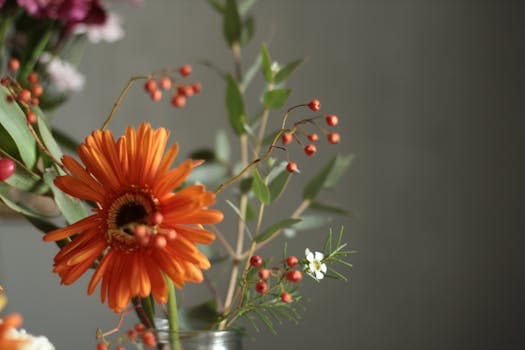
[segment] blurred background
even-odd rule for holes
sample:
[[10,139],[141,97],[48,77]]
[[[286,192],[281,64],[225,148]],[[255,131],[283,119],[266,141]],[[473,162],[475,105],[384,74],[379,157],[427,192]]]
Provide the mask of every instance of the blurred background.
[[[338,114],[342,143],[336,147],[323,143],[317,156],[309,160],[297,149],[295,154],[304,175],[296,176],[287,196],[280,200],[281,210],[294,210],[305,182],[333,153],[355,154],[354,161],[336,192],[324,193],[323,198],[350,210],[351,217],[334,217],[330,225],[336,230],[345,227],[345,240],[359,252],[350,258],[355,267],[346,271],[349,283],[324,279],[320,285],[307,278],[300,289],[307,300],[300,324],[283,323],[277,336],[264,329],[245,342],[246,349],[511,349],[523,349],[525,325],[523,254],[524,187],[525,35],[525,7],[522,1],[499,1],[285,0],[260,0],[253,9],[256,19],[256,37],[243,53],[243,68],[248,67],[257,56],[262,41],[267,42],[273,59],[283,63],[302,57],[309,58],[287,84],[293,89],[289,105],[320,99],[323,112]],[[100,125],[129,77],[163,67],[192,63],[194,68],[193,78],[203,83],[203,90],[182,109],[172,109],[167,101],[155,105],[138,85],[127,97],[110,127],[118,135],[126,125],[146,120],[172,130],[171,142],[178,141],[184,157],[193,149],[212,144],[217,129],[227,130],[223,81],[215,72],[196,63],[205,59],[232,71],[231,55],[223,42],[220,16],[203,0],[149,0],[137,8],[120,4],[113,8],[124,16],[126,36],[120,43],[89,46],[80,68],[87,78],[85,89],[55,114],[54,125],[81,140]],[[39,233],[23,220],[1,222],[0,275],[9,298],[8,310],[23,313],[27,330],[48,336],[58,349],[95,349],[95,328],[111,329],[119,318],[94,296],[85,296],[89,275],[72,286],[60,286],[58,277],[50,272],[56,246],[41,242]],[[302,257],[305,247],[321,249],[326,233],[324,229],[305,232],[288,242],[288,252]],[[181,295],[184,303],[200,302],[207,297],[203,286],[191,286]],[[259,75],[249,93],[248,112],[255,113],[263,83]],[[260,251],[262,256],[281,255],[282,240]],[[215,275],[226,280],[226,268],[220,267]],[[279,112],[272,115],[276,128],[280,119]],[[232,215],[219,196],[219,206]],[[127,324],[135,323],[134,316],[128,317]]]

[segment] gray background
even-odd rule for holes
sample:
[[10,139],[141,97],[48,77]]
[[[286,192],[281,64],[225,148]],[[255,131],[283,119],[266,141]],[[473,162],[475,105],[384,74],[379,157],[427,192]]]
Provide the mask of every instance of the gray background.
[[[355,161],[336,193],[326,193],[324,199],[338,202],[353,213],[352,218],[333,218],[333,227],[345,226],[346,238],[359,253],[351,257],[355,266],[348,274],[351,282],[324,281],[319,285],[307,280],[301,290],[310,301],[299,326],[284,323],[277,337],[264,330],[246,343],[248,349],[344,349],[524,349],[523,262],[519,255],[523,248],[523,126],[525,67],[525,13],[521,1],[288,1],[266,0],[255,6],[258,29],[254,42],[243,55],[251,63],[262,40],[269,42],[272,57],[283,63],[307,55],[309,60],[288,84],[294,89],[290,103],[321,99],[325,111],[340,115],[341,153],[355,153]],[[90,46],[80,68],[88,77],[86,89],[58,112],[54,123],[80,139],[93,129],[98,128],[128,76],[161,67],[210,58],[222,67],[231,67],[231,58],[223,43],[219,17],[202,1],[156,1],[148,1],[141,9],[118,7],[125,16],[126,38],[118,44]],[[40,242],[39,234],[26,223],[9,221],[3,223],[0,251],[0,277],[10,297],[9,310],[24,313],[26,327],[36,334],[47,334],[59,349],[94,349],[95,327],[111,328],[118,318],[94,297],[85,296],[88,277],[69,287],[59,286],[58,278],[50,273],[55,246]],[[156,126],[168,126],[184,151],[210,144],[217,128],[226,128],[223,100],[224,83],[205,67],[195,67],[195,77],[205,85],[201,95],[189,101],[188,107],[180,111],[169,108],[167,102],[155,106],[138,88],[129,95],[111,128],[119,134],[124,125],[148,119]],[[289,242],[289,251],[301,256],[304,247],[320,247],[324,233],[316,230]],[[320,166],[297,151],[295,155],[306,173]],[[183,297],[186,303],[205,295],[201,287],[190,287]],[[255,111],[259,89],[250,91],[250,112]],[[334,148],[322,143],[319,158],[333,154]],[[280,243],[260,252],[267,256],[280,253]],[[292,194],[283,206],[293,207],[298,201]],[[291,188],[299,193],[302,177]]]

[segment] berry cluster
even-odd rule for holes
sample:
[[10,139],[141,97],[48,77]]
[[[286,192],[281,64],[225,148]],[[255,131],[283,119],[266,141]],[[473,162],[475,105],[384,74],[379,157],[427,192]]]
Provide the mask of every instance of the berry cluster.
[[[283,145],[291,145],[295,140],[300,146],[304,146],[301,137],[305,135],[308,142],[303,148],[304,153],[309,157],[314,156],[317,152],[317,147],[314,143],[319,142],[319,136],[316,132],[311,133],[307,133],[300,127],[305,124],[310,124],[315,126],[321,133],[325,135],[329,143],[334,144],[338,144],[340,141],[340,134],[335,132],[331,132],[316,123],[317,119],[323,118],[329,127],[333,127],[337,125],[339,120],[336,115],[331,114],[324,116],[318,116],[311,118],[303,119],[295,123],[293,127],[284,132],[281,137],[281,141]],[[319,111],[321,106],[320,101],[315,99],[305,105],[300,106],[306,106],[311,110],[315,112]],[[290,172],[298,172],[297,163],[289,161],[286,168]]]
[[[171,96],[171,104],[177,108],[185,107],[187,98],[199,93],[203,87],[199,82],[189,85],[180,83],[178,80],[170,76],[168,71],[164,71],[159,74],[161,74],[160,78],[156,79],[154,75],[149,78],[144,85],[144,90],[149,94],[151,99],[156,102],[161,101],[164,91],[170,92]],[[191,75],[192,67],[186,64],[180,67],[177,71],[182,78],[185,78]]]
[[19,70],[20,66],[19,60],[15,58],[11,58],[8,63],[9,75],[5,76],[0,79],[0,84],[8,89],[10,93],[7,97],[7,101],[10,102],[17,101],[25,111],[27,122],[33,125],[37,120],[37,115],[31,110],[30,106],[38,106],[40,102],[39,98],[44,93],[44,89],[39,83],[39,75],[35,72],[31,72],[24,81],[18,81],[12,77]]
[[[289,289],[287,282],[294,284],[298,284],[302,279],[302,272],[293,268],[298,264],[299,260],[294,256],[290,256],[278,267],[267,268],[263,262],[262,257],[255,255],[250,258],[250,263],[251,269],[257,269],[257,278],[255,284],[255,288],[256,292],[263,295],[271,292],[283,302],[287,304],[291,303],[293,299],[292,293],[286,290]],[[270,288],[270,282],[271,278],[274,278],[273,288]]]
[[[142,344],[147,347],[151,348],[155,348],[157,345],[157,341],[155,335],[153,331],[147,329],[142,323],[137,323],[134,327],[127,330],[124,336],[119,337],[114,343],[120,343],[125,341],[129,341],[135,344]],[[110,344],[107,340],[103,340],[97,344],[96,350],[105,350],[109,349]],[[114,350],[125,350],[125,346],[119,345]]]

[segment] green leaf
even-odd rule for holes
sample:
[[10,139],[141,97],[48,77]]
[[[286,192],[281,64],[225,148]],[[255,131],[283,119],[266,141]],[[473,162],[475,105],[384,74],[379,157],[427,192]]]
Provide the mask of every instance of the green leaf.
[[342,156],[338,155],[331,160],[306,186],[303,192],[303,198],[311,200],[315,198],[322,189],[333,188],[343,173],[349,165],[351,161],[352,157],[351,155],[346,156]]
[[206,162],[212,162],[216,160],[216,155],[214,151],[215,150],[207,149],[198,149],[190,153],[189,157],[192,159],[204,160]]
[[264,93],[262,100],[263,104],[267,107],[273,109],[278,109],[283,107],[287,100],[291,92],[291,89],[274,89],[276,90],[271,90]]
[[253,311],[266,326],[271,330],[273,334],[277,334],[277,333],[269,317],[267,316],[262,312],[260,310],[254,309]]
[[290,227],[297,223],[301,221],[301,219],[297,218],[287,218],[277,223],[272,225],[266,229],[260,234],[256,237],[255,236],[255,241],[259,243],[268,239],[272,237],[274,234],[282,229]]
[[252,39],[255,32],[255,22],[254,18],[251,16],[244,21],[241,32],[240,40],[240,44],[243,46],[247,45],[251,40]]
[[69,150],[73,152],[76,152],[78,145],[79,147],[79,142],[72,137],[66,133],[60,130],[56,129],[52,129],[52,133],[54,136],[58,144]]
[[240,91],[239,87],[231,75],[232,74],[228,74],[227,77],[226,100],[226,104],[229,116],[230,123],[233,129],[237,135],[243,135],[246,131],[244,126],[246,122],[246,118],[243,97]]
[[272,202],[278,199],[285,189],[291,177],[291,173],[284,169],[270,182],[269,186],[271,202]]
[[308,208],[309,209],[318,211],[331,213],[348,216],[350,214],[347,210],[328,204],[317,201],[313,201]]
[[10,189],[8,185],[4,183],[0,183],[0,201],[4,203],[8,207],[18,213],[23,215],[27,217],[42,218],[47,218],[52,216],[39,213],[33,209],[26,206],[25,203],[19,203],[11,197],[10,193]]
[[178,311],[179,321],[179,325],[181,329],[193,330],[197,330],[208,329],[216,322],[219,315],[217,311],[216,304],[214,300],[210,300],[208,301],[194,306],[188,307],[181,307]]
[[268,204],[270,203],[270,193],[268,188],[262,179],[257,169],[256,168],[253,172],[253,182],[252,189],[254,193],[254,194],[261,203]]
[[242,26],[236,0],[226,0],[223,12],[223,33],[227,43],[231,46],[236,42],[240,41]]
[[302,64],[303,60],[304,59],[299,59],[288,64],[283,67],[276,73],[275,78],[275,83],[278,84],[284,81]]
[[327,222],[328,221],[326,217],[322,216],[312,215],[304,215],[302,216],[301,217],[302,221],[294,226],[294,229],[298,231],[302,231],[306,230],[315,229],[324,226]]
[[7,103],[7,96],[10,95],[8,91],[4,86],[0,86],[0,123],[5,129],[12,139],[15,144],[22,161],[28,168],[32,169],[37,161],[36,143],[27,126],[25,114],[15,102]]
[[261,66],[262,61],[261,56],[259,54],[254,62],[246,71],[243,78],[242,83],[243,90],[245,91],[246,89],[253,79]]
[[265,79],[268,83],[273,84],[273,72],[271,68],[272,61],[271,60],[267,47],[265,43],[263,43],[261,48],[262,70],[263,75]]
[[244,0],[239,6],[239,12],[243,17],[251,8],[256,2],[258,0]]
[[219,161],[226,163],[230,162],[230,156],[231,152],[229,140],[227,135],[225,131],[223,130],[219,130],[216,135],[215,142],[215,152],[217,157]]
[[252,189],[253,179],[252,177],[248,177],[240,180],[239,185],[239,187],[242,195],[248,192]]
[[54,195],[54,199],[58,207],[68,223],[71,224],[76,222],[88,216],[88,211],[80,200],[69,195],[63,192],[55,186],[53,182],[57,175],[56,171],[50,168],[45,170],[44,175],[44,180],[51,189]]
[[51,132],[46,119],[42,112],[38,109],[34,109],[34,112],[37,114],[38,118],[37,124],[38,132],[40,136],[43,143],[49,152],[55,159],[55,160],[60,161],[63,155],[62,151],[54,137]]
[[33,174],[29,173],[23,168],[17,168],[16,172],[12,176],[8,178],[5,182],[11,186],[22,191],[29,192],[36,194],[44,194],[50,189],[43,183],[41,178]]

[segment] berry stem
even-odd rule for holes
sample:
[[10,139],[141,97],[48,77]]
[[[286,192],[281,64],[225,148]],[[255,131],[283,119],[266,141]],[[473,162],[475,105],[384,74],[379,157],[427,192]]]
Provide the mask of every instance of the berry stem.
[[114,104],[112,109],[110,113],[104,122],[101,128],[101,130],[105,130],[107,127],[113,116],[116,112],[118,109],[120,105],[122,100],[134,83],[139,80],[146,80],[150,77],[146,76],[134,76],[129,79],[129,80],[121,92]]
[[27,122],[27,125],[29,130],[36,142],[38,146],[45,155],[50,158],[50,160],[58,166],[65,172],[67,173],[67,171],[63,165],[56,159],[53,156],[42,142],[31,124],[32,123]]

